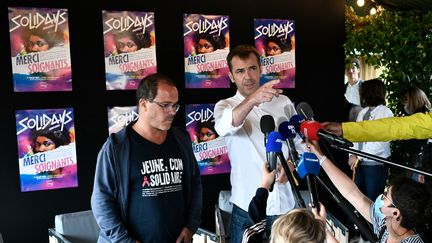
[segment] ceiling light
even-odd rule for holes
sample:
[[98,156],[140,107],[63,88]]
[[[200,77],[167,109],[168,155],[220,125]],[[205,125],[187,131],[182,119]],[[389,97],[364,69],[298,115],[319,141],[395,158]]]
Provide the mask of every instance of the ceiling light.
[[357,0],[357,4],[359,7],[363,7],[365,3],[365,0]]
[[377,12],[376,8],[374,7],[373,6],[370,10],[370,15],[375,15]]

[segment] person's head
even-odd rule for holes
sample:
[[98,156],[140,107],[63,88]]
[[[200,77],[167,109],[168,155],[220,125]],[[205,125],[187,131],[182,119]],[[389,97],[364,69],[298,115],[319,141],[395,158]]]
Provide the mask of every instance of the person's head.
[[54,129],[44,128],[46,129],[38,130],[33,130],[30,135],[32,141],[31,146],[34,154],[35,153],[45,152],[48,151],[53,150],[60,146],[69,144],[71,142],[69,134],[67,131]]
[[383,198],[383,205],[381,208],[381,212],[387,217],[389,217],[393,220],[399,221],[401,226],[407,229],[412,229],[417,226],[421,226],[427,219],[431,217],[432,203],[432,197],[430,189],[424,184],[417,182],[405,177],[397,177],[390,183],[390,187],[387,193]]
[[142,33],[143,32],[138,32],[122,31],[124,32],[119,32],[114,35],[114,39],[115,43],[118,53],[127,53],[136,51],[142,48],[147,48],[151,46],[151,42],[150,35],[148,32]]
[[136,92],[139,114],[139,119],[144,119],[146,123],[150,125],[150,127],[160,130],[165,131],[169,129],[180,106],[178,103],[179,96],[178,91],[172,79],[165,75],[156,73],[143,78]]
[[195,40],[196,46],[196,52],[199,54],[209,53],[217,50],[225,48],[226,44],[225,40],[223,36],[208,34],[210,33],[201,33],[196,36]]
[[284,52],[292,50],[291,49],[291,42],[289,38],[288,39],[275,37],[274,36],[266,39],[265,44],[266,55],[269,56],[273,56],[278,55]]
[[23,34],[23,38],[25,42],[25,48],[27,53],[45,51],[59,44],[64,42],[64,40],[61,31],[54,32],[53,30],[44,30],[40,28],[36,28],[36,29],[29,30],[24,32]]
[[373,106],[384,105],[386,104],[385,99],[386,91],[384,83],[381,80],[377,79],[372,79],[366,81],[361,84],[359,92],[360,94],[361,105],[364,107],[369,106]]
[[214,124],[211,122],[208,121],[200,123],[198,128],[199,130],[199,139],[198,137],[199,142],[205,142],[216,139],[218,136],[214,128]]
[[230,71],[229,78],[230,76],[231,81],[235,83],[240,94],[246,97],[251,94],[258,89],[260,85],[261,69],[260,62],[260,58],[257,50],[253,46],[247,45],[239,45],[230,51],[227,57],[227,61]]
[[271,233],[271,243],[295,243],[299,242],[308,243],[324,243],[326,237],[325,228],[325,224],[323,221],[316,219],[313,213],[304,208],[294,209],[288,213],[279,217],[280,218],[276,219],[272,226]]
[[348,61],[345,66],[345,74],[347,77],[350,84],[354,84],[359,80],[360,68],[361,70],[360,62],[357,58],[353,58]]
[[413,114],[417,112],[423,112],[431,109],[431,103],[428,98],[426,94],[420,88],[416,87],[412,87],[406,90],[401,98],[401,102],[405,107],[405,111],[409,114]]

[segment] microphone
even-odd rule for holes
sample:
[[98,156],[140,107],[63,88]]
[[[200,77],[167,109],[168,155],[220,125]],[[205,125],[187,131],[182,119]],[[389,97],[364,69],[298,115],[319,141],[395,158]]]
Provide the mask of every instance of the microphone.
[[266,145],[267,139],[267,135],[268,137],[269,133],[275,130],[275,123],[274,118],[270,115],[263,115],[260,120],[260,128],[262,133],[264,133],[264,145]]
[[[282,137],[280,133],[273,131],[269,133],[266,144],[266,155],[268,159],[269,165],[269,171],[271,172],[276,169],[278,157],[282,150]],[[273,191],[274,182],[273,182],[270,187],[269,191]]]
[[282,136],[279,132],[273,131],[268,135],[268,136],[266,144],[266,152],[269,159],[269,170],[270,172],[276,169],[278,154],[281,153],[282,149],[282,140],[283,140]]
[[308,139],[313,140],[319,140],[319,138],[322,138],[328,141],[333,144],[337,144],[342,146],[345,147],[352,147],[353,143],[343,138],[337,136],[333,134],[322,129],[322,127],[320,123],[313,121],[306,121],[306,122],[301,123],[300,128],[302,132]]
[[300,137],[301,137],[303,141],[305,141],[305,137],[304,136],[301,132],[300,127],[301,124],[306,121],[305,117],[301,115],[295,114],[297,115],[293,115],[290,119],[290,123],[291,122],[295,129],[296,133],[298,133]]
[[[269,170],[271,171],[276,168],[277,162],[277,157],[281,163],[290,184],[291,184],[291,188],[295,197],[297,201],[297,204],[304,208],[305,204],[301,195],[297,187],[298,183],[291,172],[287,164],[282,152],[282,143],[283,139],[281,133],[274,131],[268,135],[266,146],[266,153],[269,158]],[[274,181],[269,190],[272,191],[274,185]]]
[[293,124],[287,121],[284,121],[279,125],[278,130],[284,140],[287,141],[289,156],[293,164],[297,166],[298,156],[297,150],[296,150],[293,138],[295,138],[296,134],[296,132],[295,128]]
[[308,120],[313,120],[314,113],[311,107],[308,103],[304,102],[302,102],[298,104],[296,108],[297,113],[302,115]]
[[[270,115],[263,115],[260,120],[260,128],[262,133],[264,133],[264,146],[266,146],[267,141],[267,137],[269,134],[271,132],[275,130],[275,125],[274,118]],[[266,160],[269,161],[269,158],[267,153],[266,156]]]
[[320,167],[319,161],[315,154],[308,152],[304,152],[301,157],[298,164],[297,169],[298,175],[303,179],[306,177],[308,189],[312,207],[317,207],[317,208],[319,212],[319,204],[318,195],[316,187],[316,181],[315,176],[319,175]]

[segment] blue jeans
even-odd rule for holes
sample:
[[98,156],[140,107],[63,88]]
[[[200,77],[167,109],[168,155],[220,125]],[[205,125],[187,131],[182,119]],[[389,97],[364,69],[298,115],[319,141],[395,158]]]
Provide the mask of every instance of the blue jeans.
[[357,170],[355,181],[356,184],[360,190],[362,192],[370,199],[373,201],[383,192],[385,187],[388,175],[387,167],[383,165],[361,165]]
[[[241,243],[243,234],[246,228],[247,229],[251,225],[249,221],[248,214],[248,212],[240,208],[234,204],[233,203],[233,208],[231,218],[230,227],[230,231],[231,243]],[[267,216],[266,219],[266,228],[264,236],[264,239],[268,239],[270,235],[271,231],[271,226],[278,216],[274,215],[275,216]]]

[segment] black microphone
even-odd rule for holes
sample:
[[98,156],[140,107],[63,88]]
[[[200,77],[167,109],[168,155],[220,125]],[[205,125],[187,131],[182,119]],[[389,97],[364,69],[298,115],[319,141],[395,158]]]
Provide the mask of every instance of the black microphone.
[[322,127],[320,123],[313,121],[306,121],[301,124],[300,127],[301,130],[304,135],[311,140],[317,140],[320,138],[322,138],[328,141],[333,144],[337,144],[342,146],[345,147],[352,147],[353,143],[348,140],[344,139],[322,129]]
[[319,161],[315,154],[308,152],[304,152],[306,153],[303,153],[299,161],[299,163],[297,167],[297,171],[300,177],[303,179],[306,177],[308,189],[312,207],[317,207],[318,212],[319,210],[319,204],[318,195],[316,187],[316,183],[315,176],[319,175],[320,167]]
[[[260,127],[261,131],[264,135],[264,146],[266,146],[267,142],[267,138],[270,132],[271,132],[275,130],[275,123],[274,118],[270,115],[263,115],[260,120]],[[269,157],[267,153],[266,154],[266,160],[269,161]]]
[[304,116],[307,120],[312,120],[313,122],[314,113],[311,107],[308,103],[304,102],[302,102],[298,104],[296,108],[297,113]]
[[263,115],[260,120],[260,128],[262,133],[264,133],[264,146],[266,145],[267,141],[267,137],[269,134],[271,132],[275,130],[275,123],[274,118],[270,115]]
[[287,141],[289,155],[291,160],[295,166],[297,166],[297,162],[299,158],[298,153],[295,147],[294,140],[293,140],[296,136],[296,132],[295,128],[293,124],[287,121],[284,121],[279,125],[278,130],[280,134],[281,134],[283,139]]

